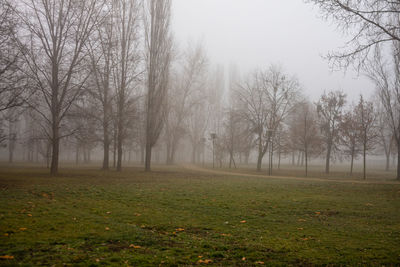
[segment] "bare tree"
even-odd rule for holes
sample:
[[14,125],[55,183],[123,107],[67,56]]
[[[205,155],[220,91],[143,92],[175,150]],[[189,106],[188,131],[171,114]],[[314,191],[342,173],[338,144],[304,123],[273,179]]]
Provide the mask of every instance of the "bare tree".
[[145,168],[146,172],[151,170],[151,156],[152,148],[156,143],[163,127],[163,122],[165,115],[166,102],[169,82],[172,46],[172,40],[170,32],[171,0],[160,1],[156,0],[147,0],[145,8],[145,44],[146,54],[147,76],[147,83],[146,132],[146,147]]
[[344,114],[340,123],[339,129],[340,133],[340,140],[339,142],[341,146],[341,150],[344,154],[346,156],[350,157],[350,175],[354,174],[353,173],[353,169],[354,161],[360,153],[362,149],[359,142],[359,135],[357,121],[356,114],[354,114],[354,109],[348,111]]
[[18,48],[19,39],[18,38],[19,21],[13,3],[7,0],[0,0],[0,112],[10,108],[22,105],[25,97],[23,95],[27,86],[27,77],[23,73],[23,62],[21,53]]
[[339,91],[332,92],[327,93],[329,94],[324,93],[316,104],[319,117],[319,121],[320,127],[322,134],[322,139],[325,146],[326,156],[326,161],[325,172],[329,174],[331,156],[333,151],[334,152],[338,149],[337,145],[339,140],[339,126],[342,119],[342,114],[343,110],[346,100],[346,95]]
[[400,180],[400,102],[400,42],[393,43],[392,49],[391,60],[386,60],[379,49],[375,50],[374,58],[369,61],[365,69],[368,76],[375,84],[381,102],[386,112],[388,125],[390,125],[397,148],[398,161],[397,164],[397,179]]
[[[139,80],[141,73],[139,69],[140,58],[139,47],[139,1],[133,0],[119,0],[113,2],[112,9],[113,23],[115,34],[113,38],[116,42],[116,49],[113,55],[114,64],[113,72],[116,91],[117,146],[117,161],[116,165],[117,171],[121,171],[122,167],[122,162],[123,144],[127,134],[127,125],[129,117],[129,113],[130,107],[133,103],[133,99],[137,99],[139,95],[138,92]],[[136,90],[136,96],[132,95]]]
[[297,107],[294,110],[290,126],[292,130],[294,141],[297,145],[298,149],[304,153],[305,163],[305,176],[309,175],[308,174],[308,163],[311,156],[319,155],[321,145],[320,144],[320,138],[318,128],[317,120],[317,116],[315,108],[308,102],[302,102],[295,106]]
[[89,52],[89,63],[92,74],[90,79],[91,85],[93,84],[88,92],[92,96],[96,104],[101,109],[97,117],[101,124],[103,131],[102,137],[103,147],[103,159],[102,170],[109,170],[109,155],[111,139],[110,134],[111,131],[110,126],[112,117],[111,110],[112,101],[114,96],[112,89],[112,80],[113,58],[115,48],[113,16],[111,7],[111,12],[106,15],[103,23],[97,25],[96,29],[93,35],[89,40],[87,44]]
[[266,71],[256,71],[247,81],[242,84],[241,88],[238,92],[240,100],[243,104],[244,109],[243,113],[246,118],[252,125],[252,130],[257,137],[258,154],[257,165],[257,170],[261,171],[262,160],[267,150],[275,131],[287,116],[294,105],[298,94],[299,86],[297,79],[289,77],[280,70],[282,69],[272,66]]
[[25,41],[28,47],[20,46],[29,69],[28,75],[34,82],[34,86],[43,98],[45,107],[41,109],[31,105],[39,113],[48,124],[50,129],[47,133],[51,141],[52,147],[51,174],[55,176],[58,172],[60,138],[64,137],[60,133],[61,124],[71,106],[80,95],[86,80],[89,75],[84,71],[82,62],[85,58],[85,44],[98,23],[104,2],[95,0],[83,1],[68,0],[64,1],[27,0],[20,3],[20,17],[26,29],[30,34]]
[[165,129],[167,157],[167,164],[173,164],[177,148],[181,138],[185,135],[185,124],[191,108],[200,100],[196,98],[200,95],[197,91],[204,89],[205,82],[205,72],[207,65],[207,60],[203,46],[199,42],[196,46],[189,43],[187,48],[183,55],[182,61],[180,66],[177,66],[178,69],[174,79],[171,82],[171,87],[168,93],[168,100]]
[[355,107],[354,112],[355,113],[360,142],[362,146],[363,160],[363,178],[366,179],[366,158],[367,152],[374,148],[377,140],[378,134],[376,126],[376,115],[373,106],[372,102],[365,101],[361,95],[358,105]]
[[346,44],[347,48],[343,51],[329,54],[328,58],[332,59],[341,66],[347,67],[350,63],[356,63],[361,66],[370,53],[371,49],[382,43],[395,42],[400,44],[400,2],[391,0],[306,0],[319,6],[325,18],[331,18],[338,23],[339,27],[347,34],[352,35],[350,40]]
[[394,148],[394,137],[393,133],[392,128],[390,125],[390,123],[388,115],[381,103],[378,96],[376,103],[373,105],[376,107],[377,119],[377,125],[379,137],[379,143],[381,148],[382,148],[386,158],[385,171],[389,171],[390,167],[390,159],[391,153]]

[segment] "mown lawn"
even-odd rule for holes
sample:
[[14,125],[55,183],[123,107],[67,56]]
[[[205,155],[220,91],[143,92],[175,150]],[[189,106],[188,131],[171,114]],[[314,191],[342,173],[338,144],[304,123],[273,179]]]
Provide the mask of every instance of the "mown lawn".
[[165,168],[146,174],[140,169],[130,168],[121,173],[100,171],[95,169],[62,170],[60,177],[50,178],[44,168],[8,168],[0,167],[0,256],[7,259],[0,259],[0,265],[49,265],[100,266],[105,265],[128,266],[221,265],[233,266],[270,265],[381,265],[391,266],[400,265],[400,184],[354,184],[350,183],[272,179],[226,176],[195,172],[177,168]]

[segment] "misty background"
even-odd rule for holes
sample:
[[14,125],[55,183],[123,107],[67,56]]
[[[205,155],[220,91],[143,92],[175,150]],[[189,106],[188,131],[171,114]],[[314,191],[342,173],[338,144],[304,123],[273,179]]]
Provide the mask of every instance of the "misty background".
[[230,64],[235,64],[243,76],[258,67],[262,68],[271,63],[282,65],[287,72],[295,74],[299,79],[305,94],[314,102],[324,91],[335,90],[341,90],[347,94],[349,101],[356,101],[361,93],[366,96],[370,96],[374,90],[374,85],[367,78],[351,68],[346,71],[332,68],[324,57],[331,51],[341,48],[350,37],[344,35],[332,21],[323,19],[317,7],[300,0],[283,1],[273,0],[255,0],[251,1],[231,0],[174,0],[172,7],[173,11],[172,24],[177,42],[182,46],[190,40],[199,40],[203,42],[206,48],[207,54],[214,63],[222,64],[227,71]]

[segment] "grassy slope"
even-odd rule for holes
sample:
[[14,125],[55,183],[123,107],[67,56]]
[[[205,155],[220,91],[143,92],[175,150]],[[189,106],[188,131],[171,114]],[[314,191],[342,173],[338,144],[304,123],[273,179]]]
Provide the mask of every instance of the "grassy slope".
[[49,178],[45,169],[31,168],[0,169],[0,255],[13,255],[14,260],[0,260],[0,265],[21,263],[28,265],[50,264],[99,265],[103,264],[151,266],[158,265],[200,264],[199,260],[211,260],[213,265],[257,265],[262,262],[269,265],[303,265],[342,264],[400,265],[400,185],[386,185],[284,180],[222,176],[177,169],[164,169],[149,174],[133,168],[120,173],[84,169],[78,170],[63,170],[61,177]]

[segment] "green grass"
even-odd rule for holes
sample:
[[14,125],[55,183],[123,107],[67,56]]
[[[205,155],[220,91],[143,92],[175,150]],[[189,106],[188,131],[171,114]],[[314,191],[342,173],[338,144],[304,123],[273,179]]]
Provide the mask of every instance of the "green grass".
[[391,266],[400,265],[400,184],[354,184],[350,183],[269,179],[199,173],[177,168],[162,168],[151,173],[144,173],[141,168],[130,168],[121,173],[100,171],[95,169],[62,169],[60,177],[50,178],[45,168],[20,167],[0,168],[0,255],[14,256],[9,260],[0,260],[0,265],[46,265],[101,266],[105,265],[126,266],[149,266],[200,265],[202,260],[213,260],[208,265],[244,266],[265,265],[381,265]]

